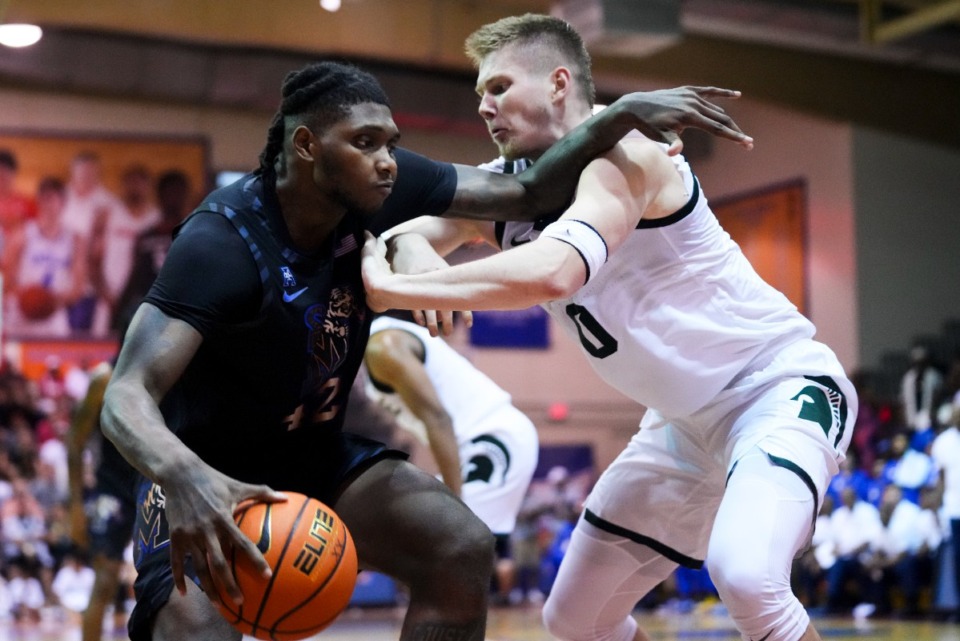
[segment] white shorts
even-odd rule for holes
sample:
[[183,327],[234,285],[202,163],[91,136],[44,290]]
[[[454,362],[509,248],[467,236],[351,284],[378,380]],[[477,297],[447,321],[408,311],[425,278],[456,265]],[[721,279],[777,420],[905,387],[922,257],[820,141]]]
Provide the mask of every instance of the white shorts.
[[699,567],[705,558],[710,534],[725,488],[726,480],[740,458],[755,445],[765,452],[774,464],[794,471],[809,486],[818,507],[831,477],[835,475],[849,443],[857,409],[856,393],[830,349],[812,340],[790,345],[761,367],[734,382],[705,407],[689,417],[668,420],[651,410],[644,416],[640,430],[614,462],[603,473],[585,503],[585,519],[601,529],[647,546],[674,561],[689,567]]
[[516,518],[537,465],[539,450],[539,444],[536,428],[527,416],[513,407],[507,407],[484,420],[487,427],[478,426],[471,429],[472,437],[465,443],[460,443],[461,468],[463,472],[462,499],[471,510],[481,518],[494,534],[510,534],[515,526]]

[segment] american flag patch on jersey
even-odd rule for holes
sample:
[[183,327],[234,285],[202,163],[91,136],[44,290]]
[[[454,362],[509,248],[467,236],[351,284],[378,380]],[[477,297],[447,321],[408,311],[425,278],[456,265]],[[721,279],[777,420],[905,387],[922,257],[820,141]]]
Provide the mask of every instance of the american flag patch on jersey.
[[334,250],[334,257],[338,258],[357,249],[359,245],[355,235],[352,234],[342,239],[341,238]]

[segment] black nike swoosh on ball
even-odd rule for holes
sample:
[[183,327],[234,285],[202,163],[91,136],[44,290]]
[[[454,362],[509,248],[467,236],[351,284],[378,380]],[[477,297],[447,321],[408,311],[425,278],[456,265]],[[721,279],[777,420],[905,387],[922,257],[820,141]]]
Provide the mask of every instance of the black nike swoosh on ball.
[[271,506],[268,505],[265,510],[264,518],[261,529],[261,532],[257,546],[260,552],[265,554],[270,549],[272,531],[271,533]]

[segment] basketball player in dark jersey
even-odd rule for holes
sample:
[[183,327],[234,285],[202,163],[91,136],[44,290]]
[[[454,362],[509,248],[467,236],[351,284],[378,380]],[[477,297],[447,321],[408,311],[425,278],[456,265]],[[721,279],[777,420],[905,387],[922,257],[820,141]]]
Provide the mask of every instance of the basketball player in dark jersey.
[[[332,506],[352,532],[362,567],[384,571],[410,588],[410,602],[400,638],[480,640],[484,635],[494,544],[489,529],[437,480],[382,444],[341,430],[348,393],[363,357],[370,321],[360,270],[360,248],[365,230],[377,233],[417,215],[451,213],[478,216],[497,211],[507,215],[561,207],[571,196],[553,191],[561,173],[576,173],[589,155],[610,144],[637,123],[607,118],[605,135],[584,129],[557,153],[567,164],[538,163],[543,182],[535,185],[471,168],[435,162],[397,147],[398,134],[384,93],[372,76],[347,65],[321,62],[286,76],[281,106],[271,126],[259,170],[210,195],[180,227],[157,281],[134,317],[105,397],[101,427],[122,453],[143,474],[135,534],[136,604],[129,626],[131,640],[240,639],[210,603],[220,585],[238,604],[241,598],[226,558],[234,552],[247,555],[265,575],[270,573],[258,548],[237,529],[232,514],[244,500],[283,501],[281,490],[303,492]],[[668,105],[669,121],[681,129],[703,104],[697,99],[693,107]],[[711,106],[700,118],[742,140],[731,121]]]

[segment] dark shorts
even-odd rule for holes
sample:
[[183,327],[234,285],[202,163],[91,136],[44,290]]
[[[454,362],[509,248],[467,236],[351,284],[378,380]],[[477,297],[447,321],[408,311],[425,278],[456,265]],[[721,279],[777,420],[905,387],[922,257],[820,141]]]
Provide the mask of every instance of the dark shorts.
[[132,497],[121,492],[114,492],[98,487],[94,494],[85,504],[85,510],[88,520],[88,531],[90,539],[90,555],[101,555],[116,561],[122,560],[124,550],[132,538],[136,512],[136,505]]
[[[289,451],[272,453],[263,459],[271,465],[264,465],[250,474],[250,478],[238,479],[253,483],[265,483],[277,491],[296,491],[315,498],[331,506],[347,482],[376,462],[389,458],[406,459],[405,453],[387,448],[384,444],[349,433],[334,432],[309,448],[293,448]],[[152,621],[159,610],[168,600],[174,586],[169,555],[169,532],[163,507],[163,489],[147,480],[140,484],[137,503],[134,548],[134,558],[137,571],[137,578],[134,585],[136,605],[127,624],[131,641],[149,641],[152,637]]]
[[511,534],[494,534],[495,546],[495,551],[496,559],[500,560],[512,558]]

